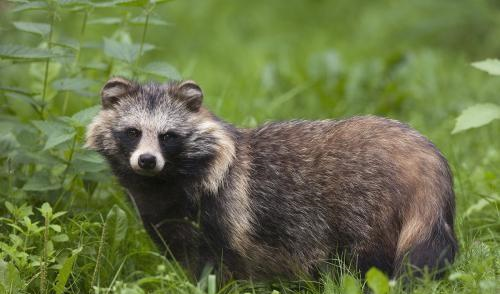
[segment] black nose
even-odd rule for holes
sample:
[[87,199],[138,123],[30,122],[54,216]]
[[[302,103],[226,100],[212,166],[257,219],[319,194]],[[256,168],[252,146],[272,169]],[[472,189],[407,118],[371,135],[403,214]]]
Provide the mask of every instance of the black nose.
[[156,159],[154,155],[148,154],[143,154],[139,156],[139,160],[138,161],[140,168],[147,170],[150,170],[155,168],[156,164]]

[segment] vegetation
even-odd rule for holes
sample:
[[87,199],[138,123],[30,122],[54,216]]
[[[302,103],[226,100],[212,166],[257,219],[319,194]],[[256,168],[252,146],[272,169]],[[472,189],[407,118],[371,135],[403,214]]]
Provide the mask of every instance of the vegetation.
[[241,280],[222,285],[208,271],[197,281],[189,279],[175,263],[166,259],[151,242],[123,192],[112,177],[101,157],[83,147],[85,127],[99,108],[99,88],[112,75],[161,80],[188,78],[198,81],[205,91],[205,103],[218,115],[240,126],[251,127],[268,120],[339,118],[362,114],[382,115],[407,122],[435,142],[449,160],[454,173],[457,198],[456,230],[460,244],[460,254],[443,280],[435,281],[425,278],[411,282],[413,293],[498,293],[500,269],[500,122],[500,77],[492,76],[500,73],[499,60],[491,60],[470,64],[497,55],[500,47],[500,4],[491,0],[396,1],[388,0],[285,1],[105,0],[11,0],[0,3],[0,293],[309,293],[361,293],[361,288],[370,288],[375,293],[398,293],[403,291],[400,281],[392,281],[374,268],[365,281],[339,261],[335,275],[326,273],[321,281],[281,282],[263,285]]

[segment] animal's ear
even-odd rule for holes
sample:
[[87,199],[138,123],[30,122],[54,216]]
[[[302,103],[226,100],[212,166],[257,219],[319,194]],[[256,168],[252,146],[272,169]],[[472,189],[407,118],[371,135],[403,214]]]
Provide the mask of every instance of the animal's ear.
[[131,92],[134,87],[134,83],[131,81],[121,77],[114,77],[109,80],[105,84],[101,91],[101,95],[102,105],[105,110],[112,107],[124,96]]
[[176,87],[174,95],[177,98],[183,101],[189,110],[196,112],[200,109],[201,105],[202,105],[203,93],[201,89],[195,82],[191,80],[187,80],[182,82]]

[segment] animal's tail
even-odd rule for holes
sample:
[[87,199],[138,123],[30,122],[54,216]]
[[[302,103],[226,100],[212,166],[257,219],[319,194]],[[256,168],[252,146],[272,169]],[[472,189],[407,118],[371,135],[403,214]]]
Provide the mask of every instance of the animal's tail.
[[422,275],[426,268],[429,272],[438,278],[443,275],[446,264],[453,262],[457,249],[457,243],[453,228],[454,206],[454,197],[453,192],[451,189],[445,193],[445,197],[434,198],[435,202],[427,198],[428,203],[414,203],[407,217],[404,221],[399,237],[396,254],[394,271],[393,276],[400,276],[404,273],[412,274],[417,276]]

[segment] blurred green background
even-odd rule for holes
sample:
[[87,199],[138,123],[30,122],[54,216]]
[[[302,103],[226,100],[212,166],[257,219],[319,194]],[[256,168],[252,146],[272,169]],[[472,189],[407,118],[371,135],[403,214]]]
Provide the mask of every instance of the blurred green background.
[[[186,279],[177,267],[155,255],[158,251],[149,241],[129,204],[99,157],[83,148],[85,126],[98,109],[100,88],[110,76],[119,75],[142,80],[194,79],[205,91],[205,104],[217,115],[239,126],[253,127],[268,120],[340,118],[365,114],[381,115],[406,122],[434,141],[449,160],[454,173],[457,196],[457,231],[461,246],[461,254],[445,282],[425,281],[414,292],[429,293],[434,292],[495,293],[499,273],[500,125],[497,120],[485,126],[451,135],[456,119],[465,108],[482,103],[500,104],[500,79],[470,66],[475,61],[498,57],[500,50],[500,2],[492,0],[395,1],[339,0],[236,1],[208,0],[146,1],[142,0],[89,1],[82,0],[42,1],[0,1],[0,179],[0,203],[7,201],[16,207],[33,207],[30,217],[43,223],[46,218],[34,209],[47,201],[56,210],[69,212],[57,220],[68,240],[51,244],[42,241],[43,231],[37,232],[39,238],[29,239],[24,232],[12,230],[13,225],[20,226],[25,215],[14,213],[12,207],[1,208],[0,266],[18,274],[21,292],[54,291],[60,269],[69,256],[79,254],[65,283],[68,293],[85,292],[97,285],[118,292],[128,289],[161,293],[167,288],[176,292],[209,291],[205,284]],[[126,224],[112,241],[103,239],[102,230],[106,223],[115,221],[119,214]],[[314,292],[343,291],[343,279],[324,280],[323,288],[306,288]],[[35,256],[24,263],[13,256],[24,253]],[[30,246],[21,246],[11,235],[22,236]],[[238,292],[236,283],[217,288]],[[265,286],[263,291],[289,289],[282,285],[276,288]],[[56,247],[45,258],[42,248]],[[46,280],[35,274],[46,267]],[[148,276],[156,281],[142,283]],[[74,252],[81,247],[84,254]]]

